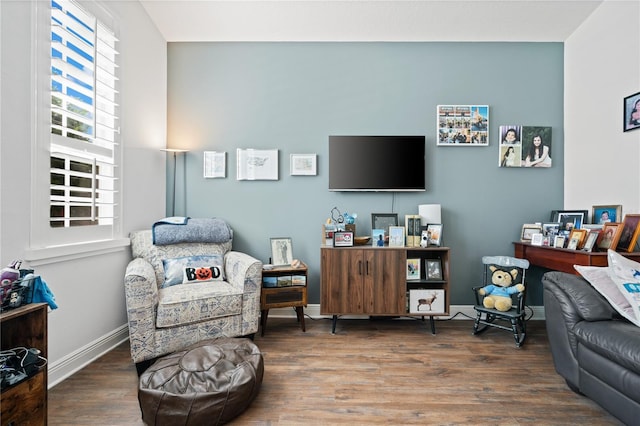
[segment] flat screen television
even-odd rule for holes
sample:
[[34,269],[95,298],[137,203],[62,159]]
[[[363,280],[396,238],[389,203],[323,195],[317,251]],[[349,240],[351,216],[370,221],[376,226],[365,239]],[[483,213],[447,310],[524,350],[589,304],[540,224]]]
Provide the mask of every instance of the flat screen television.
[[329,191],[425,191],[425,136],[329,136]]

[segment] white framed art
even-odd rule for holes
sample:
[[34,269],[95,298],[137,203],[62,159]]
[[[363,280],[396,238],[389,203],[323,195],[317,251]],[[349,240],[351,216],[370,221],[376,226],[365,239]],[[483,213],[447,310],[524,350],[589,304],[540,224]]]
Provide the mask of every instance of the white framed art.
[[263,150],[253,149],[243,149],[237,148],[237,180],[278,180],[278,149]]
[[411,289],[409,292],[409,312],[412,314],[445,314],[445,290],[441,289]]
[[204,151],[203,160],[204,160],[203,169],[203,178],[226,178],[226,152]]
[[290,175],[313,176],[317,175],[317,154],[290,154]]

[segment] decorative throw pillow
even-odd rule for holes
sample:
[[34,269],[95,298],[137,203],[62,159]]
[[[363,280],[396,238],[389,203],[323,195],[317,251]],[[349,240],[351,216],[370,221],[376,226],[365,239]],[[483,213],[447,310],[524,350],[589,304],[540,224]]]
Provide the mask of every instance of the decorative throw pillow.
[[634,261],[629,259],[610,249],[609,248],[608,253],[609,274],[611,278],[616,284],[621,292],[628,301],[633,309],[636,319],[635,324],[640,326],[640,263]]
[[640,320],[636,315],[631,305],[620,290],[618,286],[609,275],[609,267],[598,267],[574,265],[574,267],[611,305],[618,313],[636,325],[640,326]]
[[223,263],[223,255],[202,255],[196,256],[178,258],[162,260],[165,274],[165,280],[161,287],[164,288],[178,284],[187,283],[224,280]]

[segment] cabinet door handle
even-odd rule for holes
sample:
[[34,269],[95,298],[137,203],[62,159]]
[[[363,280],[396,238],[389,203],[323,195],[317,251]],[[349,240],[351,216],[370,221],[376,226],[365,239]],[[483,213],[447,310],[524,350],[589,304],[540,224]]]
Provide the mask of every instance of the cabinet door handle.
[[366,275],[369,275],[369,261],[366,261]]
[[359,275],[362,275],[362,261],[358,261],[358,271]]

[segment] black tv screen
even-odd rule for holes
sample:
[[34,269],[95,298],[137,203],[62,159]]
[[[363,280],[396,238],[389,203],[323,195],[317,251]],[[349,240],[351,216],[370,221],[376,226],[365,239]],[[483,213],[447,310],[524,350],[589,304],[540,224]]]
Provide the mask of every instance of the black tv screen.
[[425,136],[329,136],[329,191],[425,191]]

